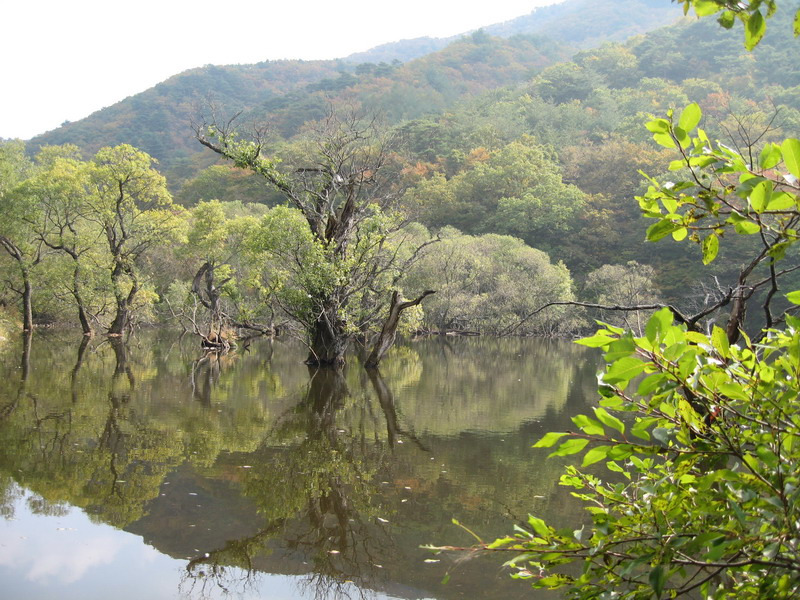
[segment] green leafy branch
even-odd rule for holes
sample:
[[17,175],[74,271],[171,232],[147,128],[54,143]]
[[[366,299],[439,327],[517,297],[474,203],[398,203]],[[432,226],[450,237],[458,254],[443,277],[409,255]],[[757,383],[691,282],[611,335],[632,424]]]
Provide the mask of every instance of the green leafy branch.
[[[517,554],[507,563],[536,588],[565,589],[574,598],[603,598],[611,588],[617,598],[677,597],[699,591],[706,597],[726,598],[735,596],[789,598],[800,585],[800,534],[797,503],[800,475],[796,469],[800,438],[800,421],[797,417],[800,356],[800,319],[788,317],[786,330],[769,332],[761,343],[730,344],[720,327],[707,336],[673,323],[669,309],[660,310],[649,320],[645,336],[637,338],[608,325],[578,343],[604,350],[609,366],[600,378],[601,404],[591,416],[579,415],[572,419],[579,431],[548,433],[533,447],[554,449],[549,456],[582,455],[581,469],[604,462],[610,481],[572,466],[561,479],[585,505],[592,521],[591,534],[581,529],[558,531],[534,516],[512,535],[479,546],[486,551],[509,551]],[[562,572],[562,565],[578,562],[584,566],[580,577]]]

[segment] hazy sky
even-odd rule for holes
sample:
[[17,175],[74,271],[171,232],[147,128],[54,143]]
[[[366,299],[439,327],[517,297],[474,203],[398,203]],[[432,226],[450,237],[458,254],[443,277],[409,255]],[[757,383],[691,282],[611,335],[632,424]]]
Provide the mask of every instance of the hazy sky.
[[183,70],[207,64],[251,63],[269,59],[294,58],[308,59],[337,58],[387,42],[422,36],[444,37],[530,13],[535,7],[556,3],[561,0],[493,0],[485,3],[460,0],[408,0],[385,2],[378,0],[241,0],[234,2],[199,0],[6,0],[0,8],[0,79],[3,89],[0,95],[0,138],[19,137],[25,139],[59,126],[65,120],[79,120],[94,111],[146,89]]

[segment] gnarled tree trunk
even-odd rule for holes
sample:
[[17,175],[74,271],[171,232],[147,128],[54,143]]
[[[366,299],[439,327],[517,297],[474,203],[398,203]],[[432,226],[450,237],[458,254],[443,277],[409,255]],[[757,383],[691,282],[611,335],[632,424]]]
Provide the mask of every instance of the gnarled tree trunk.
[[123,335],[125,330],[129,323],[130,318],[131,306],[138,290],[138,282],[133,273],[127,272],[131,279],[131,287],[126,295],[121,288],[121,280],[122,274],[127,271],[118,263],[112,273],[112,278],[117,307],[116,314],[108,330],[108,335],[117,337]]
[[417,298],[411,301],[401,301],[398,291],[393,292],[390,306],[389,313],[376,342],[364,366],[369,369],[376,368],[386,353],[394,343],[396,339],[396,334],[402,312],[409,308],[420,304],[425,297],[436,292],[428,289]]
[[85,304],[81,291],[80,274],[80,267],[76,260],[73,275],[73,283],[72,294],[78,309],[78,315],[82,330],[84,336],[92,336],[93,334]]
[[31,332],[33,328],[32,307],[32,286],[27,269],[23,269],[22,309],[23,315],[23,332]]
[[349,342],[349,337],[345,331],[346,325],[343,320],[339,317],[335,306],[326,306],[313,324],[310,337],[309,355],[305,362],[308,366],[321,367],[330,367],[341,368],[345,363],[345,355]]

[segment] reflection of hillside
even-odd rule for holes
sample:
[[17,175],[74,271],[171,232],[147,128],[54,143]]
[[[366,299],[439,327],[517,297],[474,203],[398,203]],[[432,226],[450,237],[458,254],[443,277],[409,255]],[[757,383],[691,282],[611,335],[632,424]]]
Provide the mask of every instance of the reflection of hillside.
[[[434,338],[417,342],[414,346],[421,356],[421,374],[418,381],[394,389],[404,422],[419,433],[435,435],[455,435],[465,431],[489,431],[501,433],[517,430],[522,423],[543,418],[549,412],[563,410],[577,364],[588,359],[589,353],[584,348],[565,342],[535,339],[455,338]],[[386,361],[386,371],[391,372],[391,358]]]

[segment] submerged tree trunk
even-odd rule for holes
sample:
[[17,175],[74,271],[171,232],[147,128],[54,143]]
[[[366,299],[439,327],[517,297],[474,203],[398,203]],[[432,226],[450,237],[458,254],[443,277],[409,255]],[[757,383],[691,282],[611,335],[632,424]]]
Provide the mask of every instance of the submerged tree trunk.
[[80,276],[80,268],[77,262],[76,262],[73,274],[73,285],[72,294],[77,306],[79,320],[84,336],[93,336],[93,331],[90,324],[87,312],[81,291]]
[[199,301],[209,312],[208,333],[202,332],[194,322],[196,332],[203,340],[202,345],[206,348],[229,349],[231,341],[224,337],[223,330],[230,320],[222,311],[221,306],[222,287],[231,280],[231,276],[219,282],[216,281],[215,274],[217,266],[213,261],[207,261],[199,269],[193,279],[191,290]]
[[118,264],[115,268],[112,274],[112,281],[114,285],[114,292],[116,300],[117,308],[115,317],[108,330],[108,336],[122,336],[129,323],[130,317],[131,306],[138,290],[138,282],[132,274],[128,273],[131,278],[131,287],[126,295],[121,288],[121,279],[123,272],[123,267]]
[[345,355],[349,342],[349,337],[346,331],[346,325],[338,315],[335,308],[329,308],[322,311],[312,327],[309,354],[305,364],[315,367],[342,367],[345,363]]
[[420,304],[426,296],[436,293],[431,290],[427,290],[417,298],[411,301],[401,301],[398,291],[393,292],[388,316],[374,345],[372,351],[365,364],[365,368],[372,369],[377,368],[381,360],[394,343],[396,339],[396,334],[402,312],[409,308]]
[[[18,263],[23,284],[22,290],[13,290],[21,295],[22,304],[23,332],[31,332],[33,328],[32,307],[32,285],[30,279],[29,266],[21,249],[9,239],[4,236],[0,236],[0,246]],[[37,252],[37,256],[32,263],[34,265],[38,263],[39,257]]]
[[32,286],[27,269],[23,269],[23,283],[22,300],[23,322],[23,332],[31,332],[33,328],[32,307]]

